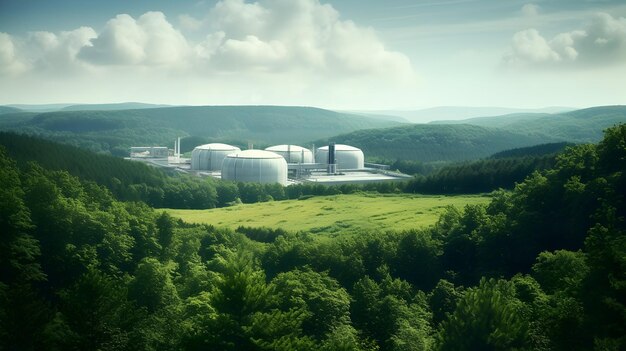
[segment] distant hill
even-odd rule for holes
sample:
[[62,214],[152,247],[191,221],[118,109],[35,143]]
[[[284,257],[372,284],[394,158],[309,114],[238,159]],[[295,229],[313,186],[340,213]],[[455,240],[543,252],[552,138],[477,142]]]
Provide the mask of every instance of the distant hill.
[[111,111],[120,110],[141,109],[154,108],[167,107],[171,107],[171,105],[156,104],[152,104],[133,102],[128,102],[124,103],[97,104],[79,104],[67,106],[60,109],[62,111]]
[[[381,158],[389,160],[415,160],[423,162],[442,161],[461,161],[486,157],[503,150],[539,144],[551,140],[543,136],[538,136],[521,135],[508,131],[471,125],[453,124],[418,124],[381,129],[361,130],[346,134],[340,135],[330,138],[333,142],[351,145],[361,148],[368,158]],[[317,146],[327,143],[329,139],[316,141]]]
[[560,142],[556,143],[550,143],[537,145],[528,147],[518,148],[502,151],[494,154],[489,158],[496,159],[508,158],[531,157],[536,157],[541,156],[552,155],[563,151],[566,147],[570,146],[574,146],[576,144],[565,142]]
[[0,124],[1,129],[17,131],[40,135],[53,140],[69,143],[95,151],[111,152],[120,155],[124,154],[130,145],[171,145],[177,136],[201,136],[207,140],[224,141],[237,141],[241,143],[268,144],[298,143],[367,128],[377,128],[400,125],[398,122],[388,121],[373,118],[309,107],[263,106],[189,106],[108,111],[63,111],[34,114],[13,115],[13,120]]
[[416,110],[391,110],[369,111],[362,111],[360,112],[375,114],[397,116],[414,123],[425,123],[433,121],[446,120],[462,120],[475,117],[494,116],[519,113],[559,113],[574,110],[574,108],[564,107],[549,107],[537,109],[508,108],[498,107],[474,107],[452,106],[442,106],[432,108]]
[[0,115],[5,114],[12,113],[16,113],[23,112],[23,111],[17,108],[8,106],[0,106]]
[[58,103],[54,104],[11,104],[6,106],[17,108],[23,111],[30,112],[49,112],[56,111],[73,104],[63,103]]
[[[391,121],[402,123],[412,123],[412,122],[405,118],[399,116],[383,114],[365,112],[355,111],[342,111],[344,112],[373,118],[382,120]],[[341,111],[336,111],[339,112],[343,112]]]
[[602,137],[602,131],[610,126],[621,123],[626,123],[626,106],[602,106],[554,114],[514,114],[490,117],[473,118],[460,121],[437,121],[432,124],[469,124],[486,127],[496,127],[513,132],[531,135],[541,135],[558,140],[579,143],[598,142]]

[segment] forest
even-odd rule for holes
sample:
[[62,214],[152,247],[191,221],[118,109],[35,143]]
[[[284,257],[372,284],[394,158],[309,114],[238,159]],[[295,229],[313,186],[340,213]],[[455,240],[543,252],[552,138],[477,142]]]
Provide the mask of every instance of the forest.
[[[266,229],[235,230],[183,223],[141,201],[125,199],[97,180],[11,157],[6,147],[0,147],[0,292],[0,350],[503,350],[620,350],[626,348],[626,238],[625,233],[626,155],[626,124],[607,129],[600,143],[571,146],[556,156],[553,167],[532,173],[510,191],[496,190],[488,204],[448,208],[433,227],[402,231],[367,231],[351,236],[322,237],[304,231],[289,232]],[[302,197],[306,189],[286,188],[284,192]]]

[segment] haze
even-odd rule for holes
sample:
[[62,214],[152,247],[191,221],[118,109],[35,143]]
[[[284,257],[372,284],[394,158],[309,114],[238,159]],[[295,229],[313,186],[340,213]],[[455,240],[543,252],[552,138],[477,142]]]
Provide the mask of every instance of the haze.
[[0,104],[87,103],[106,103],[128,101],[165,104],[214,105],[304,105],[335,109],[371,110],[424,108],[436,106],[495,106],[521,108],[537,108],[551,106],[583,107],[626,103],[626,5],[621,1],[483,1],[461,0],[437,1],[371,1],[263,0],[256,2],[237,0],[209,1],[124,1],[88,2],[76,0],[59,2],[1,0],[0,5]]

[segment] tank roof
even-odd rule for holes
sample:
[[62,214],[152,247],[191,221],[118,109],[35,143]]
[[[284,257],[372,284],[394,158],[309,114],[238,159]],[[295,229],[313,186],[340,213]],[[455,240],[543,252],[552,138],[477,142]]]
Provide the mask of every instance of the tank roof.
[[[348,145],[340,144],[336,144],[335,146],[335,150],[338,151],[361,151],[361,149]],[[328,145],[326,146],[320,147],[319,150],[328,150],[329,146]]]
[[260,150],[245,150],[229,154],[225,157],[230,158],[237,158],[258,159],[282,159],[284,157],[276,153],[270,151]]
[[240,148],[231,145],[220,143],[211,143],[207,144],[201,145],[195,147],[195,149],[208,150],[214,150],[218,151],[221,150],[221,151],[228,150],[237,150]]
[[311,151],[303,147],[297,145],[293,145],[283,144],[282,145],[278,145],[272,146],[265,148],[265,150],[270,151],[280,151],[287,152],[285,151],[299,152],[303,150],[309,151]]

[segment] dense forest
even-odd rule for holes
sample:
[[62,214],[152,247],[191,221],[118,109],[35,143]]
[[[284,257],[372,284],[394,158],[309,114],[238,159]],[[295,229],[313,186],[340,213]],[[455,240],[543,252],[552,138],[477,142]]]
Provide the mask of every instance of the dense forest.
[[364,232],[357,235],[322,237],[310,233],[246,228],[235,231],[180,222],[140,202],[118,201],[106,187],[73,176],[63,170],[50,170],[32,161],[21,167],[0,147],[0,291],[0,350],[70,349],[75,350],[581,350],[618,350],[626,348],[626,242],[625,237],[626,151],[626,125],[609,128],[600,144],[575,146],[558,155],[553,169],[533,173],[510,192],[497,191],[489,204],[447,209],[434,227],[398,232]]

